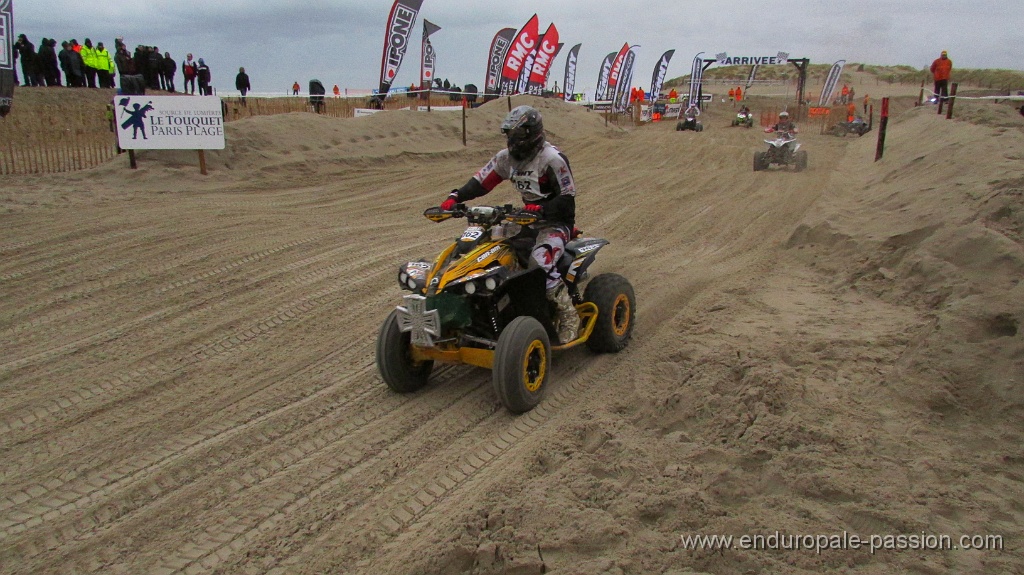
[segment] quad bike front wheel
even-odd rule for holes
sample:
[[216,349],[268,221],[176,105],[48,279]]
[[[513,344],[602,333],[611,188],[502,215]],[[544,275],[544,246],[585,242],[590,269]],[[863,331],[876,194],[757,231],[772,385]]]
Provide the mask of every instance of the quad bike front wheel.
[[634,291],[628,280],[620,275],[608,273],[596,276],[588,283],[584,293],[584,300],[596,304],[598,311],[595,327],[585,343],[590,350],[599,353],[612,353],[620,351],[627,346],[632,334],[635,321],[635,311],[636,307]]
[[381,327],[376,344],[376,361],[378,369],[383,379],[390,389],[399,393],[407,393],[415,391],[425,386],[433,366],[433,361],[416,362],[411,357],[411,337],[409,333],[404,333],[399,329],[398,320],[398,310],[393,310]]
[[518,414],[530,411],[539,403],[546,389],[550,375],[551,355],[550,339],[542,324],[531,316],[521,316],[516,318],[502,330],[495,347],[492,380],[494,390],[501,402],[510,412]]
[[799,172],[805,170],[808,164],[808,156],[807,152],[803,150],[800,150],[794,153],[794,163],[795,171]]
[[754,152],[753,161],[753,168],[754,172],[763,170],[767,167],[766,152]]

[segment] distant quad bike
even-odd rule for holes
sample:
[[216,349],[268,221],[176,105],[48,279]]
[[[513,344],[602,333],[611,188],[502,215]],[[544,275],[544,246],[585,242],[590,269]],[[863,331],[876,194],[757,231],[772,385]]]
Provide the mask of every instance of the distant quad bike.
[[859,136],[862,136],[871,130],[871,126],[861,118],[856,118],[852,121],[848,122],[841,122],[832,127],[829,132],[832,135],[844,137],[848,134],[855,134]]
[[740,111],[732,121],[732,126],[744,126],[748,128],[752,127],[754,122],[752,113]]
[[761,152],[755,152],[753,159],[753,168],[755,172],[767,169],[770,165],[788,166],[792,165],[797,172],[806,170],[808,162],[807,151],[799,149],[801,145],[796,140],[795,134],[788,132],[776,132],[776,138],[763,141],[768,144],[768,150]]
[[703,131],[703,124],[693,116],[688,116],[677,122],[676,131],[692,130],[698,132]]
[[423,213],[434,222],[466,217],[468,225],[459,238],[431,262],[423,260],[405,263],[398,268],[398,285],[409,293],[383,323],[376,344],[376,364],[385,383],[397,393],[413,392],[425,386],[435,362],[474,365],[492,370],[492,388],[505,407],[515,414],[529,411],[539,404],[551,378],[552,353],[584,344],[597,354],[624,350],[632,336],[636,306],[634,291],[627,279],[615,273],[599,274],[583,284],[598,251],[609,242],[605,239],[575,237],[567,243],[557,267],[581,319],[577,340],[563,342],[558,340],[555,307],[545,296],[545,271],[528,263],[536,231],[526,227],[537,222],[538,214],[514,209],[512,205],[468,207],[459,203],[450,212],[434,206]]

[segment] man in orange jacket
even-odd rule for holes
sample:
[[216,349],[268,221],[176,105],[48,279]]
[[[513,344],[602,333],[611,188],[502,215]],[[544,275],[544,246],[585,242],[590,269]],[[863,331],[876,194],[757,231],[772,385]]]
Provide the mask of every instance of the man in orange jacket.
[[948,58],[947,51],[943,50],[939,58],[933,61],[930,68],[934,81],[934,92],[941,102],[948,100],[948,82],[950,78],[952,66],[952,61]]

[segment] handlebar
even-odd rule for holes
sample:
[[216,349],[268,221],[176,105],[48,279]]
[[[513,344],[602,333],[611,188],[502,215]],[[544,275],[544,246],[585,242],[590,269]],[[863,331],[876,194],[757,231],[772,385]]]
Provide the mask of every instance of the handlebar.
[[451,210],[444,210],[439,207],[432,207],[424,210],[424,216],[435,222],[440,222],[449,219],[467,217],[471,223],[487,225],[495,225],[504,220],[523,225],[530,225],[540,220],[540,214],[527,211],[522,208],[517,208],[510,203],[503,206],[479,206],[469,207],[463,203],[459,203]]

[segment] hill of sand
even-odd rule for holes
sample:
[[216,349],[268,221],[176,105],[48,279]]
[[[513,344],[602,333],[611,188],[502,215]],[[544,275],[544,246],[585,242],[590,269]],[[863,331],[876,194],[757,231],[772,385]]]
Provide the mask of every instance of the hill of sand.
[[[195,152],[142,152],[133,171],[123,155],[91,171],[3,179],[0,257],[0,574],[268,573],[623,574],[1024,573],[1024,340],[1019,328],[1024,315],[1024,119],[1010,105],[963,101],[954,120],[896,101],[883,160],[874,163],[876,136],[836,138],[805,127],[801,139],[810,156],[809,170],[752,172],[752,155],[764,147],[760,131],[729,127],[732,108],[717,103],[703,116],[704,132],[676,132],[672,121],[637,128],[605,124],[603,116],[559,102],[521,98],[542,109],[550,139],[568,153],[577,179],[579,227],[609,240],[592,271],[624,274],[634,285],[638,304],[635,338],[623,353],[597,356],[578,348],[556,355],[551,385],[540,408],[517,418],[501,407],[482,368],[440,367],[424,391],[400,396],[387,390],[373,364],[377,330],[402,294],[394,283],[398,263],[433,255],[462,231],[457,220],[435,225],[420,214],[461,184],[503,144],[498,128],[508,103],[497,100],[467,113],[468,146],[462,146],[460,113],[389,112],[365,118],[338,119],[300,113],[228,123],[227,149],[208,153],[209,175],[201,176]],[[842,536],[1001,536],[1001,550],[792,549],[690,549],[681,535]],[[495,204],[517,201],[505,184],[485,199]],[[783,103],[754,97],[754,112]]]

